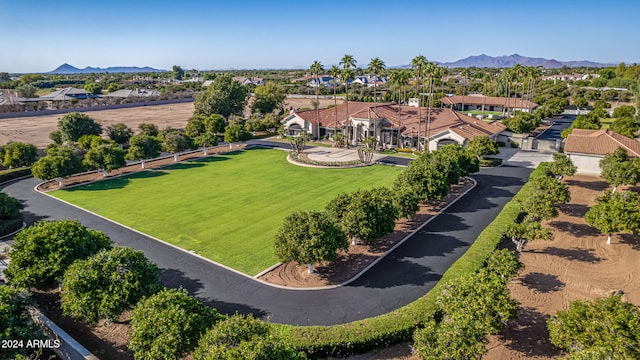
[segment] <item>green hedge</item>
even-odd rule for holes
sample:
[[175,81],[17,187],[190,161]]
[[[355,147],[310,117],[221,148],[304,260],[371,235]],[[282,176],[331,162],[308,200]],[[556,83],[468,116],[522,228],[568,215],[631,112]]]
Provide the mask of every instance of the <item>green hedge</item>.
[[0,171],[0,184],[11,180],[19,178],[24,176],[31,175],[31,171],[30,168],[17,168],[13,169],[9,169]]
[[498,166],[502,164],[502,159],[497,158],[493,158],[487,157],[488,158],[484,158],[480,159],[480,166],[483,167],[493,167]]
[[3,219],[0,223],[0,237],[3,236],[7,235],[21,228],[23,224],[23,218],[21,213],[19,217],[20,218]]
[[445,273],[436,286],[423,297],[401,308],[386,314],[345,324],[330,326],[295,326],[274,324],[275,328],[287,344],[298,350],[305,351],[311,358],[331,356],[341,357],[369,351],[412,339],[413,332],[427,320],[432,318],[437,309],[435,301],[446,281],[474,273],[482,267],[485,261],[498,245],[507,226],[515,221],[521,211],[518,200],[527,196],[528,189],[527,184],[506,204],[494,221],[486,227],[476,240],[460,259],[455,262]]

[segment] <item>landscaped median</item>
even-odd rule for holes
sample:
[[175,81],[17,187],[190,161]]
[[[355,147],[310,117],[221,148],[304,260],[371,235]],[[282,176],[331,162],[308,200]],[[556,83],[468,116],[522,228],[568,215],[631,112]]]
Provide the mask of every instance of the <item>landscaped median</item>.
[[455,262],[445,273],[436,286],[423,297],[401,308],[386,314],[345,324],[330,326],[294,326],[277,324],[273,325],[284,339],[287,344],[299,350],[304,351],[312,357],[335,356],[345,356],[369,351],[405,341],[410,341],[415,330],[434,316],[437,309],[435,301],[447,281],[475,273],[481,268],[488,257],[496,248],[502,239],[504,231],[509,224],[514,222],[521,211],[517,200],[527,197],[528,187],[526,183],[510,202],[506,204],[494,221],[481,233],[477,239],[460,259]]

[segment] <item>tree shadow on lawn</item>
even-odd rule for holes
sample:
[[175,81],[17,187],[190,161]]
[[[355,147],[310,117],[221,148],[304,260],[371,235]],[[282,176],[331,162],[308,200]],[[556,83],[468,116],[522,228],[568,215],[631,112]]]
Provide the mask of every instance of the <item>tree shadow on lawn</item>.
[[128,185],[131,179],[147,179],[159,177],[167,174],[167,172],[162,170],[147,170],[134,173],[120,177],[111,179],[108,178],[103,181],[99,181],[74,187],[61,189],[64,191],[69,193],[79,191],[101,191],[117,189],[121,189]]
[[559,204],[558,209],[563,213],[568,216],[580,218],[583,218],[586,213],[589,209],[590,207],[586,205],[582,204]]
[[546,293],[555,292],[561,290],[566,284],[560,281],[556,275],[546,274],[537,272],[527,273],[521,280],[521,283],[528,288],[540,293]]
[[506,348],[520,353],[528,357],[536,357],[538,356],[552,358],[557,358],[564,352],[551,343],[549,337],[549,332],[546,326],[546,322],[548,317],[539,312],[535,308],[527,307],[518,309],[517,321],[511,321],[499,336],[500,340],[504,343]]
[[[217,155],[200,158],[196,159],[186,162],[180,163],[183,164],[192,164],[200,166],[204,166],[204,164],[210,163],[214,163],[228,160],[232,160],[231,159],[228,155],[232,156],[236,155],[241,152],[236,152],[232,153],[226,153],[223,155]],[[173,168],[174,164],[170,167]]]
[[548,247],[542,250],[532,251],[528,252],[546,254],[560,257],[564,259],[576,261],[586,262],[593,263],[597,263],[604,260],[594,254],[595,250],[591,249],[575,248],[569,249],[553,247]]
[[574,186],[583,188],[602,192],[603,191],[612,187],[604,181],[582,181],[570,179],[566,179],[565,183],[570,186]]
[[595,228],[586,224],[581,224],[565,221],[550,221],[549,225],[563,232],[569,233],[576,237],[596,236],[601,233]]

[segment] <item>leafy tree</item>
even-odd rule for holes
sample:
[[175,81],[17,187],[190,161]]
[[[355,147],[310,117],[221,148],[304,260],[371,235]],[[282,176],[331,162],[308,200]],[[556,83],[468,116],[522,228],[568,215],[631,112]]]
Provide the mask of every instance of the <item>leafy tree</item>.
[[[44,337],[38,326],[32,322],[29,312],[29,307],[34,306],[26,291],[9,286],[0,286],[0,330],[0,341],[12,340],[13,341],[22,341],[24,345],[28,340],[41,339],[43,341]],[[18,354],[26,355],[26,346],[19,348],[8,348],[3,346],[2,352],[0,352],[0,359],[15,359]]]
[[513,112],[512,117],[502,120],[505,126],[511,130],[515,133],[529,133],[541,124],[541,117],[534,114],[516,111],[517,112]]
[[29,166],[35,162],[37,158],[37,148],[31,144],[19,142],[10,142],[0,147],[0,158],[3,166],[11,168]]
[[634,106],[627,105],[623,105],[614,109],[612,116],[614,118],[623,118],[625,117],[632,118],[636,115],[636,110]]
[[34,86],[30,84],[24,84],[19,86],[15,89],[19,96],[26,98],[31,98],[35,97],[35,95],[38,89]]
[[500,153],[496,142],[485,136],[475,136],[467,145],[467,149],[479,159],[487,155],[494,155]]
[[574,99],[574,105],[578,108],[584,108],[588,106],[588,100],[583,97],[578,97]]
[[637,193],[632,191],[615,193],[611,191],[605,191],[604,195],[596,199],[596,204],[589,209],[584,217],[588,224],[595,227],[601,232],[608,235],[607,245],[611,243],[611,234],[619,232],[639,233],[640,229],[640,197]]
[[348,195],[339,195],[327,204],[326,209],[330,216],[342,229],[344,233],[351,237],[354,245],[355,245],[356,238],[365,242],[369,242],[386,234],[393,231],[398,214],[397,208],[395,207],[394,196],[390,189],[386,188],[374,188],[367,190],[358,190]]
[[55,146],[47,148],[47,154],[34,163],[31,169],[33,176],[39,179],[47,180],[61,177],[65,177],[83,171],[84,169],[82,162],[74,152],[73,150],[67,147],[60,147]]
[[104,144],[109,142],[98,135],[84,135],[79,138],[77,142],[79,147],[82,149],[86,150],[90,150],[92,147],[96,147]]
[[156,294],[142,300],[135,306],[131,316],[131,322],[132,332],[129,347],[133,352],[136,359],[180,359],[195,348],[201,336],[221,318],[217,311],[204,305],[199,300],[189,295],[185,289],[164,289]]
[[299,154],[303,152],[305,148],[306,143],[310,140],[310,135],[306,130],[302,130],[299,135],[295,136],[288,136],[287,139],[288,139],[294,153]]
[[58,130],[53,130],[49,135],[49,139],[53,141],[55,145],[62,145],[64,141],[62,137],[62,133]]
[[522,208],[527,214],[526,218],[531,221],[548,220],[558,216],[557,204],[570,201],[570,193],[567,186],[548,176],[540,176],[538,177],[532,177],[527,184],[529,188],[529,196],[520,201]]
[[58,284],[58,280],[70,264],[77,260],[86,258],[100,251],[111,247],[110,240],[104,233],[84,227],[76,220],[56,220],[52,221],[40,221],[18,233],[14,238],[14,243],[9,254],[11,261],[4,273],[13,286],[43,288],[52,287]]
[[174,76],[175,79],[178,80],[182,80],[185,72],[184,71],[181,67],[177,65],[173,65],[172,69]]
[[149,261],[141,251],[123,247],[115,247],[108,250],[103,250],[84,260],[80,259],[71,264],[65,271],[62,286],[62,302],[61,306],[65,314],[93,323],[104,317],[109,321],[115,320],[125,311],[132,308],[139,300],[158,291],[160,287],[158,280],[159,272],[157,266]]
[[70,112],[62,117],[58,122],[58,131],[59,129],[63,141],[75,142],[83,135],[100,135],[102,131],[101,126],[93,119],[86,114],[75,112]]
[[156,137],[159,135],[159,131],[158,127],[154,124],[148,123],[142,123],[137,126],[140,130],[142,135],[153,136],[151,137]]
[[217,114],[213,114],[209,116],[197,115],[190,118],[185,129],[185,133],[194,140],[195,144],[205,147],[218,145],[218,138],[216,134],[219,133],[224,132],[225,124],[225,119],[221,116]]
[[580,115],[576,117],[571,126],[563,130],[561,134],[562,137],[565,138],[571,133],[574,128],[581,129],[599,130],[601,127],[600,117],[595,109],[590,114],[586,115]]
[[195,147],[192,139],[182,132],[176,130],[172,130],[163,135],[162,144],[162,149],[167,152],[174,154],[174,161],[178,161],[178,153]]
[[238,123],[234,123],[226,127],[224,138],[224,141],[230,143],[239,142],[243,142],[251,139],[252,135],[243,125]]
[[216,77],[213,83],[207,87],[207,90],[197,95],[194,105],[195,108],[194,115],[204,115],[219,114],[226,118],[232,115],[241,114],[245,105],[247,93],[245,88],[239,83],[233,80],[230,74],[226,74]]
[[620,117],[615,120],[610,126],[611,130],[627,137],[634,139],[640,128],[640,124],[631,117]]
[[419,196],[422,201],[428,201],[439,200],[448,194],[450,187],[449,178],[448,174],[437,168],[431,164],[432,153],[423,153],[416,159],[409,163],[407,169],[400,174],[394,182],[393,188],[396,190],[406,188],[412,188],[415,193]]
[[102,92],[102,86],[98,83],[94,83],[85,84],[84,89],[85,90],[95,95],[103,93]]
[[133,130],[123,123],[115,123],[117,124],[110,125],[106,128],[106,132],[109,138],[117,143],[121,145],[126,143],[133,135]]
[[44,76],[40,74],[25,74],[21,76],[19,80],[21,84],[29,84],[44,79]]
[[521,223],[513,223],[509,224],[505,231],[505,236],[509,237],[516,246],[516,251],[521,252],[526,241],[545,240],[549,240],[551,237],[551,232],[549,229],[543,228],[540,222],[526,219]]
[[125,153],[119,146],[114,143],[108,143],[106,144],[102,144],[92,147],[85,155],[83,163],[87,169],[91,169],[102,170],[104,176],[106,176],[110,171],[126,166]]
[[143,134],[131,136],[130,141],[130,146],[124,159],[133,160],[143,160],[143,169],[144,167],[144,160],[154,158],[159,156],[162,149],[162,145],[157,137]]
[[573,163],[569,157],[563,154],[554,153],[553,156],[554,162],[544,162],[539,165],[539,167],[542,167],[542,170],[546,175],[560,179],[564,176],[570,176],[574,175],[577,170],[577,168]]
[[313,264],[320,261],[331,261],[335,259],[337,250],[348,248],[348,243],[344,234],[338,225],[328,217],[326,213],[314,211],[308,212],[295,212],[286,217],[282,226],[276,235],[274,242],[274,254],[280,261],[285,262],[295,261],[299,263],[304,263],[308,264],[309,273],[313,272]]
[[634,185],[640,182],[640,159],[628,157],[627,151],[620,147],[612,153],[607,154],[600,162],[601,176],[610,184],[614,186],[613,191],[614,193],[619,185]]
[[306,359],[306,355],[287,346],[276,335],[270,324],[254,318],[250,315],[244,316],[236,314],[218,323],[204,334],[192,356],[194,360],[224,360],[247,359],[265,360],[269,359],[288,360],[301,360]]
[[[459,170],[458,177],[462,177],[479,171],[479,160],[470,148],[464,148],[458,144],[450,144],[442,147],[433,153],[439,156],[449,159],[449,161],[456,163]],[[453,185],[459,181],[456,180],[451,182]]]
[[[640,359],[640,311],[632,304],[622,302],[620,294],[591,301],[576,300],[570,303],[567,310],[558,312],[555,317],[550,318],[547,322],[551,342],[555,345],[568,351],[573,354],[584,352],[606,353],[608,357],[584,357],[592,359],[608,358],[615,359]],[[578,354],[577,358],[581,358],[584,354]]]
[[21,211],[23,207],[22,203],[16,199],[0,191],[0,236],[6,235],[20,228],[23,222],[23,217]]
[[267,82],[266,84],[257,86],[254,92],[252,107],[252,112],[258,112],[262,114],[267,114],[272,112],[277,109],[282,109],[284,105],[284,101],[286,97],[286,94],[283,87],[274,82]]
[[403,217],[410,218],[419,210],[419,206],[421,199],[420,195],[415,191],[415,187],[402,187],[398,188],[394,187],[394,193],[395,195],[393,199],[395,206],[398,212],[398,218]]

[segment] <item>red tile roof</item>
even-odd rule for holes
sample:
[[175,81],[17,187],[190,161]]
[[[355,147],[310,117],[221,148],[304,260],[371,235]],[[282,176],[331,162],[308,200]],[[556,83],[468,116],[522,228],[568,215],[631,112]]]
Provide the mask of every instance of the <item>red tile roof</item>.
[[493,97],[472,95],[472,96],[462,96],[448,96],[440,99],[444,104],[449,106],[463,103],[467,105],[486,106],[499,106],[511,108],[521,108],[519,109],[529,108],[533,109],[539,105],[530,101],[519,98],[513,98]]
[[566,153],[576,153],[598,155],[605,155],[614,152],[619,146],[626,150],[629,156],[640,157],[640,142],[629,138],[620,134],[607,129],[595,130],[573,129],[572,133],[567,137],[564,149]]
[[[464,115],[450,109],[431,109],[424,107],[420,107],[420,126],[418,126],[418,107],[400,106],[396,104],[380,103],[376,106],[372,103],[366,102],[348,102],[349,118],[372,119],[385,119],[392,123],[393,128],[399,128],[403,135],[416,135],[419,127],[423,137],[426,132],[426,123],[430,118],[430,132],[432,136],[448,129],[467,139],[472,139],[476,136],[481,135],[491,136],[502,131],[506,128],[502,123],[496,121],[489,123]],[[336,108],[338,113],[338,128],[347,122],[346,104],[342,103],[335,108],[319,110],[320,125],[327,128],[335,128],[335,122]],[[296,115],[310,123],[316,125],[317,115],[315,109],[296,113]]]

